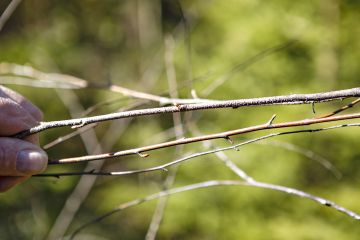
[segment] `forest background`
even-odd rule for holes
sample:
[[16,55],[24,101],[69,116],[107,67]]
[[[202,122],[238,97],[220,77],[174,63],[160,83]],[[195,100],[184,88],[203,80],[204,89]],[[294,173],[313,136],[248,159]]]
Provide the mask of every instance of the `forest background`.
[[[91,115],[102,114],[128,108],[158,107],[159,103],[125,97],[107,88],[112,84],[148,93],[175,98],[238,99],[298,93],[322,92],[359,87],[360,31],[360,1],[319,0],[289,1],[285,0],[171,1],[126,0],[122,1],[46,1],[28,0],[21,2],[0,32],[0,63],[12,63],[29,66],[46,73],[61,73],[87,80],[93,86],[88,89],[67,89],[38,88],[8,84],[7,86],[21,93],[42,109],[46,121],[66,119],[81,116],[84,110],[104,101],[112,101],[96,109]],[[169,198],[157,234],[158,239],[355,239],[360,235],[358,222],[341,213],[308,200],[276,191],[249,187],[224,186],[180,193]],[[88,194],[78,191],[79,198],[73,194],[81,176],[53,178],[35,178],[0,196],[0,239],[50,239],[55,236],[67,236],[84,223],[111,210],[118,205],[162,190],[168,174],[176,175],[172,188],[203,181],[225,179],[238,180],[237,176],[227,168],[213,154],[182,163],[174,174],[175,169],[124,176],[99,177],[83,176],[84,182],[95,181]],[[256,180],[296,188],[331,200],[355,212],[360,213],[360,164],[359,131],[355,128],[342,128],[325,132],[288,135],[241,147],[238,151],[227,151],[225,155]],[[312,105],[270,106],[200,111],[178,115],[166,114],[113,121],[101,124],[81,137],[73,138],[47,150],[51,159],[86,155],[94,152],[97,138],[104,152],[133,148],[180,138],[208,134],[265,123],[276,113],[279,122],[310,118],[330,112],[350,102],[346,100]],[[81,231],[75,239],[142,239],[146,236],[158,201],[151,201],[115,214]],[[201,142],[179,147],[167,148],[151,152],[149,157],[130,156],[106,161],[102,168],[106,171],[119,171],[143,168],[165,163],[189,154],[206,150]],[[74,130],[60,127],[40,133],[42,146]],[[78,203],[79,207],[72,215],[64,231],[57,222],[66,205],[70,210]],[[82,171],[87,164],[49,166],[48,172],[63,172]],[[263,132],[231,137],[235,143],[263,135]],[[326,159],[334,165],[328,170],[313,158]],[[214,147],[227,147],[230,143],[222,139],[212,141]],[[9,83],[17,78],[2,74],[0,80]],[[0,13],[5,10],[10,1],[1,0]],[[348,113],[357,111],[355,106]]]

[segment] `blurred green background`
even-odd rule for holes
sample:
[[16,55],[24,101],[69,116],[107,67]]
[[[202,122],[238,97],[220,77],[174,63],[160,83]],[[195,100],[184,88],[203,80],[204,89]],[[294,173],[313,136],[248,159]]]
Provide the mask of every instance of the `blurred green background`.
[[[164,46],[165,38],[174,40],[173,51],[178,93],[181,98],[191,98],[190,91],[194,89],[199,97],[215,99],[236,99],[296,93],[320,92],[359,86],[360,32],[359,24],[360,2],[348,0],[289,1],[285,0],[264,1],[256,0],[200,1],[116,0],[50,1],[27,0],[21,3],[0,33],[0,62],[27,64],[44,72],[58,72],[82,78],[98,86],[106,86],[110,83],[154,94],[170,96],[163,52],[173,52]],[[359,223],[345,215],[307,200],[274,191],[244,187],[217,187],[183,193],[170,197],[156,239],[359,239],[360,233]],[[246,146],[237,151],[226,152],[228,157],[255,179],[296,188],[327,198],[360,214],[360,194],[358,130],[348,128],[318,133],[286,136]],[[0,195],[0,239],[49,239],[55,222],[80,177],[33,178],[10,191]],[[82,224],[120,204],[161,190],[168,172],[154,172],[120,177],[99,177],[71,222],[66,236]],[[204,135],[267,122],[274,113],[278,122],[314,117],[311,106],[278,106],[250,108],[211,110],[181,115],[185,136],[199,135],[191,131],[194,124]],[[94,130],[105,151],[116,151],[174,139],[172,114],[101,124]],[[104,101],[124,97],[107,89],[58,90],[8,85],[28,98],[43,110],[46,121],[65,119],[80,115],[82,110]],[[116,214],[82,231],[75,239],[144,239],[156,205],[156,200]],[[239,179],[215,157],[210,155],[181,164],[173,187],[214,179]],[[180,148],[170,148],[152,152],[146,160],[133,156],[106,162],[103,169],[116,171],[148,167],[167,162],[188,154],[205,150],[201,142]],[[47,150],[50,158],[56,158],[87,155],[87,149],[79,136]],[[343,174],[340,179],[316,162],[303,155],[307,151],[312,151],[329,160]],[[125,98],[103,106],[92,114],[103,114],[138,103],[137,99]],[[42,145],[72,131],[67,127],[41,133]],[[332,111],[350,101],[315,104],[316,116]],[[86,165],[77,164],[69,166],[50,166],[48,172],[81,171]],[[84,193],[78,191],[78,196],[66,204],[69,213]],[[249,137],[261,136],[265,133],[255,133],[233,138],[237,143]],[[225,140],[216,140],[212,142],[217,147],[229,145]],[[144,102],[140,107],[156,107],[158,103]],[[10,1],[2,0],[0,6],[2,13]],[[300,152],[289,149],[289,145],[301,148]],[[84,183],[93,177],[85,177]]]

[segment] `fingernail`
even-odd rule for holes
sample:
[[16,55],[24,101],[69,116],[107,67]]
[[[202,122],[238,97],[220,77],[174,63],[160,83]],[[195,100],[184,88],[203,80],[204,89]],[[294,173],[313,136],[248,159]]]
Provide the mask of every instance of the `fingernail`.
[[24,150],[19,153],[17,157],[16,168],[18,172],[25,174],[30,174],[37,173],[42,171],[46,169],[48,159],[46,154],[38,151],[30,150]]

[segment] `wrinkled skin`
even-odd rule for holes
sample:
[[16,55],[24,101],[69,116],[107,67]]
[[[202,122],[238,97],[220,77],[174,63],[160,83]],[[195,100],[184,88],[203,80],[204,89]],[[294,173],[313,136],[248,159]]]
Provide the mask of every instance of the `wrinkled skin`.
[[36,135],[30,136],[22,140],[9,137],[19,132],[37,125],[42,119],[42,112],[35,106],[33,104],[17,93],[0,85],[0,192],[6,191],[29,178],[32,175],[44,171],[47,165],[47,155],[39,146],[38,136]]

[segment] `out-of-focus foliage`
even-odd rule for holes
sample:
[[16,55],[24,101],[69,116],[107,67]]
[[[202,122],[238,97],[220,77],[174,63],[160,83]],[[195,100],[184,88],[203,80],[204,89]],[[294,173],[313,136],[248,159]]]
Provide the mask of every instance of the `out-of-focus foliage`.
[[[322,0],[289,1],[285,0],[169,1],[123,0],[45,1],[25,0],[21,4],[0,33],[0,62],[11,62],[30,65],[45,72],[60,72],[79,77],[102,86],[112,83],[150,93],[169,95],[164,63],[164,37],[172,35],[175,40],[175,65],[180,97],[189,97],[193,88],[201,98],[231,99],[295,93],[318,92],[359,86],[360,32],[359,24],[360,8],[358,1]],[[335,211],[306,200],[281,193],[247,187],[218,187],[179,194],[170,198],[158,235],[159,239],[359,239],[360,229],[357,222]],[[329,159],[344,175],[338,180],[328,171],[315,162],[298,153],[268,144],[264,145],[254,144],[226,154],[255,179],[297,188],[332,200],[356,212],[360,212],[360,198],[359,131],[355,129],[342,129],[328,132],[281,137],[276,140],[294,144],[315,152]],[[33,179],[0,196],[0,239],[44,239],[76,183],[78,177],[66,177],[59,179]],[[76,216],[69,231],[119,204],[160,190],[167,173],[156,172],[135,176],[100,178]],[[192,117],[182,118],[197,125],[203,133],[212,133],[266,122],[275,112],[278,116],[275,122],[313,117],[311,106],[277,107],[243,108],[235,110],[211,110],[193,113]],[[127,239],[144,239],[156,202],[150,202],[115,215],[84,230],[84,239]],[[173,131],[163,132],[174,126],[171,115],[138,118],[131,122],[112,149],[125,149],[174,138]],[[212,155],[181,164],[174,186],[179,186],[211,179],[238,179]],[[44,111],[45,120],[58,120],[71,117],[54,90],[15,86],[10,87],[26,96]],[[107,161],[107,169],[122,170],[156,165],[179,157],[173,148],[154,152],[145,160],[136,156]],[[80,138],[68,141],[48,151],[50,158],[87,155]],[[117,94],[104,90],[75,90],[85,108],[105,100],[117,98]],[[254,56],[273,47],[290,43],[287,47],[267,55],[247,67],[241,65]],[[69,129],[48,130],[41,134],[42,145],[67,133]],[[329,112],[345,103],[316,104],[317,114]],[[96,114],[111,112],[134,101],[130,100],[103,107]],[[84,165],[49,167],[49,171],[80,171]],[[203,150],[201,143],[185,146],[183,153]],[[100,140],[109,123],[105,123],[96,129]],[[1,13],[10,1],[4,0],[0,2]],[[226,146],[226,141],[215,140],[215,146]],[[186,137],[192,135],[185,122]],[[220,78],[225,80],[218,87],[214,85]],[[258,133],[242,137],[252,137],[262,135]],[[157,106],[153,103],[145,106]]]

